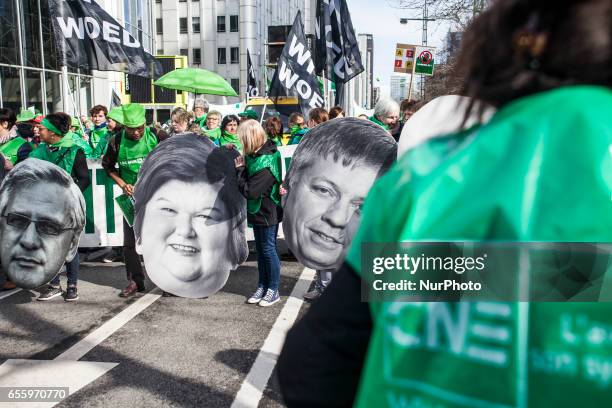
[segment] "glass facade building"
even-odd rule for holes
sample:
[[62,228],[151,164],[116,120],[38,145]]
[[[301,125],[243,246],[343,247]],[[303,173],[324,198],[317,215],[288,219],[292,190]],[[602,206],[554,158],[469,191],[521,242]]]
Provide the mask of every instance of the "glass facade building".
[[[68,66],[65,78],[60,65],[48,8],[48,0],[0,0],[0,107],[8,107],[18,112],[23,108],[33,107],[43,114],[56,111],[64,111],[72,115],[80,113],[86,114],[87,110],[95,104],[108,104],[107,90],[101,89],[96,93],[94,87],[109,88],[108,78],[112,77],[112,73],[85,71],[76,66]],[[98,3],[133,34],[149,52],[154,49],[153,38],[151,34],[151,12],[152,0],[139,0],[107,1],[99,0]],[[104,95],[103,100],[96,100],[96,95]],[[109,10],[115,8],[115,13]]]

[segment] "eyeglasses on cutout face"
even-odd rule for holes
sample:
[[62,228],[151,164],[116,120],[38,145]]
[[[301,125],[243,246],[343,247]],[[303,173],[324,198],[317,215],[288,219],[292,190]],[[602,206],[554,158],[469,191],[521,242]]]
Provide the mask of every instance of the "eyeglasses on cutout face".
[[6,219],[8,225],[20,230],[25,230],[29,227],[30,223],[34,223],[37,232],[42,235],[53,236],[59,236],[62,232],[75,229],[73,227],[65,228],[56,222],[45,220],[34,220],[22,214],[10,213],[1,215]]

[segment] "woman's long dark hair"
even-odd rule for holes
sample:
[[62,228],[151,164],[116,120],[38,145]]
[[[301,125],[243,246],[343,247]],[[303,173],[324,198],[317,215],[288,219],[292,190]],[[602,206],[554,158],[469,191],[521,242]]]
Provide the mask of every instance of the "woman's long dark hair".
[[[462,48],[457,62],[458,72],[462,82],[462,94],[499,108],[514,99],[566,85],[588,84],[612,87],[612,0],[561,0],[554,2],[542,0],[499,0],[475,19],[462,38]],[[476,102],[468,106],[468,112],[484,109],[483,105]]]

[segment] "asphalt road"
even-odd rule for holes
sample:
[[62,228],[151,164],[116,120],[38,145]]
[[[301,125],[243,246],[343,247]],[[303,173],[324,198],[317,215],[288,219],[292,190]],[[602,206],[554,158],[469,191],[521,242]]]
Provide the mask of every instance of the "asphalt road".
[[[79,361],[118,363],[118,365],[61,402],[57,407],[155,407],[160,406],[183,407],[227,407],[231,405],[304,268],[297,261],[285,257],[282,261],[281,302],[267,308],[245,304],[245,298],[256,288],[257,278],[256,262],[251,258],[230,276],[228,283],[220,292],[206,299],[190,299],[174,297],[160,297],[83,356]],[[0,365],[8,359],[52,360],[129,307],[139,298],[124,299],[117,296],[126,283],[123,263],[85,263],[81,265],[78,289],[80,298],[77,302],[65,302],[60,297],[44,303],[36,301],[37,291],[22,290],[0,301]],[[259,401],[249,401],[254,407],[284,407],[276,379],[273,374]],[[153,293],[161,293],[152,283],[146,282]],[[303,314],[308,306],[304,302],[298,314]],[[61,282],[65,289],[65,277]]]

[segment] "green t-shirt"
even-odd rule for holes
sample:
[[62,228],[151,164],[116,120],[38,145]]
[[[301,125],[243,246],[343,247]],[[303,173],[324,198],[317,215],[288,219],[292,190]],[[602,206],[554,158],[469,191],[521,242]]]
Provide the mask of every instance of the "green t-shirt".
[[[377,182],[367,197],[360,226],[346,260],[368,283],[373,271],[361,268],[362,244],[424,241],[529,242],[612,242],[612,90],[600,87],[575,86],[556,89],[519,99],[502,108],[489,123],[466,134],[432,140],[406,153],[386,175]],[[409,407],[597,407],[609,405],[612,398],[612,329],[612,303],[496,302],[423,303],[397,302],[371,303],[373,329],[355,407],[405,406]]]

